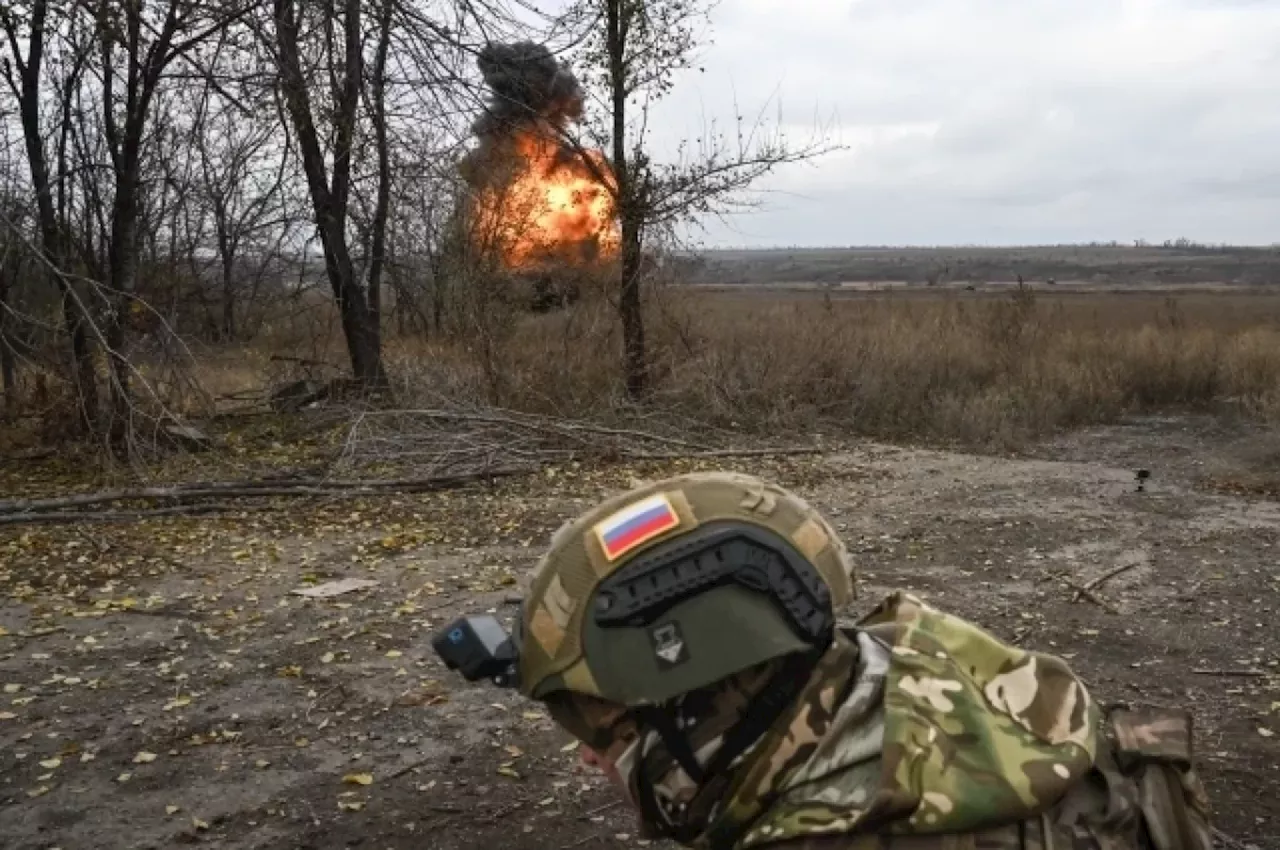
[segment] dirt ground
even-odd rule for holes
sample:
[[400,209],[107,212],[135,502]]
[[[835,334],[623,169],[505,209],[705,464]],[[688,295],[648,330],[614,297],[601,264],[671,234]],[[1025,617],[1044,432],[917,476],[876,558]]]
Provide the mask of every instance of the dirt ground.
[[[193,844],[230,848],[578,848],[639,846],[633,820],[577,761],[544,714],[506,691],[466,685],[439,668],[428,645],[431,633],[464,610],[506,613],[538,549],[561,521],[604,492],[687,464],[588,470],[574,468],[464,491],[131,524],[0,529],[0,845],[11,850],[157,848]],[[1280,564],[1280,505],[1239,484],[1279,457],[1264,434],[1187,418],[1082,431],[1010,459],[865,444],[825,456],[738,463],[796,488],[828,512],[863,566],[862,596],[849,618],[892,588],[906,587],[1021,644],[1068,656],[1100,698],[1191,705],[1202,763],[1223,832],[1258,848],[1280,847]],[[374,578],[379,586],[324,602],[290,594],[294,588],[339,577]],[[1084,600],[1071,589],[1125,566]],[[1153,473],[1145,492],[1135,492],[1136,468]],[[1235,489],[1206,488],[1206,475]]]

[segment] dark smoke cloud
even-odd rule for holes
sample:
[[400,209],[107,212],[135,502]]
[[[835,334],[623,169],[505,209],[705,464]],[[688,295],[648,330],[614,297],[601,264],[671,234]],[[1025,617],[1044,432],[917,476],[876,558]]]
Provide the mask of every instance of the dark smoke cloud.
[[496,43],[486,46],[479,54],[477,64],[492,94],[484,112],[473,124],[473,130],[480,137],[486,139],[508,135],[521,126],[526,126],[541,119],[559,129],[582,115],[584,95],[578,80],[567,66],[555,58],[544,45],[531,42],[519,42],[508,44]]

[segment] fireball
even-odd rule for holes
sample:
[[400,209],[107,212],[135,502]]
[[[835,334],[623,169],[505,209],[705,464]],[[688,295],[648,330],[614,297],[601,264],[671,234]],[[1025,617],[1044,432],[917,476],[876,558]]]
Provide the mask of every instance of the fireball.
[[612,170],[600,151],[587,151],[582,154],[566,148],[553,138],[531,131],[513,135],[509,148],[509,160],[502,176],[480,191],[475,200],[475,216],[479,232],[492,240],[505,267],[518,270],[553,262],[577,265],[610,260],[619,250],[620,237],[611,190]]

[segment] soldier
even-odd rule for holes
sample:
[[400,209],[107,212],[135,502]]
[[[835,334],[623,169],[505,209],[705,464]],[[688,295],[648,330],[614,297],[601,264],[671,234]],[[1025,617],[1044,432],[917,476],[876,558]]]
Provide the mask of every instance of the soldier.
[[860,850],[864,848],[1011,850],[1207,850],[1212,847],[1206,795],[1191,765],[1190,715],[1164,710],[1100,707],[1061,658],[1011,647],[975,626],[901,593],[890,596],[853,627],[838,627],[835,615],[855,597],[855,566],[831,525],[797,496],[751,476],[718,473],[689,475],[656,482],[610,499],[562,528],[537,566],[513,639],[503,646],[522,694],[545,704],[554,720],[580,742],[584,761],[602,770],[639,813],[643,834],[710,850]]

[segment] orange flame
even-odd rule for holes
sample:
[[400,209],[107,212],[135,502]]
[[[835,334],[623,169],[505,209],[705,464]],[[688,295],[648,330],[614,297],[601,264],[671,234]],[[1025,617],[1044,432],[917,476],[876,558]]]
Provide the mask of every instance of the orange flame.
[[611,183],[613,174],[609,165],[600,151],[587,151],[596,173],[575,153],[564,153],[556,141],[531,131],[513,138],[511,171],[507,179],[481,191],[476,200],[475,216],[480,235],[493,240],[504,265],[513,269],[526,269],[551,260],[581,264],[611,259],[618,253],[620,237],[610,185],[601,182],[597,174]]

